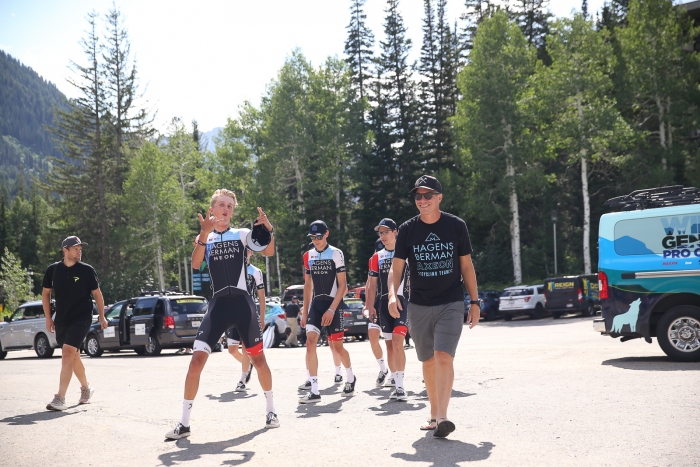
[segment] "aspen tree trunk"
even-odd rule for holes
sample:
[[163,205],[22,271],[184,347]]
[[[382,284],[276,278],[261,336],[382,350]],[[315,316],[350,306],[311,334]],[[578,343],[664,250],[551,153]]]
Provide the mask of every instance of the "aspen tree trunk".
[[662,167],[664,171],[667,170],[667,166],[666,151],[667,147],[666,140],[666,126],[664,121],[665,109],[660,97],[656,96],[656,101],[657,107],[659,114],[659,131],[660,143],[662,150]]
[[272,288],[271,285],[270,270],[269,257],[265,256],[266,271],[267,285],[267,294],[271,296],[271,292]]
[[514,281],[516,285],[522,284],[521,250],[520,239],[519,213],[518,200],[514,179],[515,173],[513,162],[513,158],[509,151],[512,146],[512,126],[509,124],[505,124],[505,139],[504,150],[507,156],[506,161],[506,173],[508,180],[510,190],[509,197],[509,204],[512,217],[510,226],[512,257],[514,270]]
[[156,232],[157,254],[157,270],[160,288],[161,291],[165,289],[165,285],[163,271],[163,265],[162,252],[161,241],[160,236],[158,232]]
[[279,295],[281,299],[282,297],[282,286],[280,268],[280,263],[279,254],[277,248],[277,243],[275,243],[275,251],[276,261],[278,280]]
[[[584,274],[591,274],[590,235],[590,198],[588,184],[587,150],[583,147],[580,152],[581,156],[581,171],[582,191],[584,216],[583,221],[583,248]],[[582,97],[581,92],[577,92],[577,107],[579,120],[583,123],[584,118],[582,104]]]
[[185,290],[182,287],[182,268],[179,262],[177,262],[178,266],[178,286],[181,291]]

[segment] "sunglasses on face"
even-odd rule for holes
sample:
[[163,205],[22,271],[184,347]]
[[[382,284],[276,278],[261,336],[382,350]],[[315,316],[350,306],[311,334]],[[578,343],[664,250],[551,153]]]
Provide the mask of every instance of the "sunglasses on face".
[[431,200],[433,197],[433,196],[439,194],[437,193],[415,193],[414,195],[414,199],[416,200],[420,200],[424,198],[427,200]]
[[388,235],[389,232],[393,232],[395,230],[393,229],[389,229],[391,230],[379,231],[377,232],[379,237],[382,237]]
[[319,241],[323,239],[324,238],[324,234],[320,234],[316,235],[311,235],[311,240],[317,240]]

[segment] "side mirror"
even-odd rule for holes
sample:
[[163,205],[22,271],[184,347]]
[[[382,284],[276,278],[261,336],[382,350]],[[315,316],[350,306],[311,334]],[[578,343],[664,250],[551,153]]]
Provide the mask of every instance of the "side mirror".
[[7,323],[11,322],[11,318],[9,316],[5,316],[4,318],[4,322],[8,322]]

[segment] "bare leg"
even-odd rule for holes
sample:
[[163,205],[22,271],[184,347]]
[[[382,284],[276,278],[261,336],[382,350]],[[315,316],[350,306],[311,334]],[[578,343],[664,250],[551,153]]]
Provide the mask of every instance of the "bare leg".
[[79,350],[75,355],[73,363],[73,371],[77,378],[80,382],[82,387],[87,387],[89,383],[86,378],[85,369],[81,358]]
[[379,342],[380,334],[380,330],[372,328],[368,330],[368,335],[372,351],[376,359],[382,359],[383,355],[382,349]]
[[436,350],[434,358],[436,361],[436,379],[437,419],[446,419],[448,406],[450,401],[454,378],[453,357],[448,353]]
[[346,349],[344,349],[342,339],[337,341],[329,341],[329,345],[330,345],[332,349],[334,348],[336,354],[338,354],[341,362],[347,368],[351,368],[351,363],[349,354]]
[[62,345],[62,362],[58,393],[61,397],[65,399],[65,395],[71,379],[72,377],[76,353],[79,353],[77,348],[66,344]]
[[307,332],[307,336],[306,347],[307,351],[306,354],[306,363],[310,376],[314,377],[318,376],[318,360],[317,356],[316,347],[319,337],[319,334],[315,332]]
[[437,393],[438,393],[437,385],[436,381],[437,377],[436,370],[436,357],[434,356],[423,363],[423,374],[430,405],[430,419],[437,419],[438,407]]
[[333,359],[334,365],[334,366],[339,367],[341,364],[341,359],[335,347],[331,345],[330,347]]
[[270,391],[272,388],[272,381],[271,372],[266,360],[264,353],[259,354],[254,356],[249,356],[249,357],[257,372],[259,381],[261,386],[264,391]]
[[207,361],[209,355],[206,352],[198,351],[193,353],[186,378],[184,394],[184,400],[194,400],[196,396],[198,389],[201,373]]
[[[242,359],[241,361],[242,367],[242,371],[244,372],[248,372],[251,368],[251,357],[244,351],[242,355]],[[267,365],[266,362],[265,365]]]
[[238,344],[233,344],[235,345],[229,345],[228,348],[229,354],[235,358],[238,361],[242,363],[243,361],[243,356],[241,352],[240,352],[238,348]]
[[390,372],[393,373],[396,371],[396,367],[394,355],[394,349],[391,340],[386,340],[385,343],[386,343],[387,351],[387,362]]
[[394,371],[405,371],[406,357],[404,349],[404,336],[400,334],[394,333],[390,342],[393,349],[393,359],[396,370]]

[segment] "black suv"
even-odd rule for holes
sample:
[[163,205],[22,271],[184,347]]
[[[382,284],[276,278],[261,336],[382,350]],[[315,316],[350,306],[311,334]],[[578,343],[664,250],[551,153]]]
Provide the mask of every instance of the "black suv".
[[196,335],[207,308],[207,301],[205,297],[175,293],[143,292],[142,296],[119,302],[111,306],[105,317],[109,326],[103,330],[98,322],[92,324],[85,341],[85,351],[91,357],[100,357],[105,350],[133,349],[137,354],[153,356],[160,354],[163,348],[173,348],[192,347]]
[[[503,317],[503,313],[499,311],[499,303],[502,292],[498,290],[479,290],[478,293],[479,297],[482,301],[480,312],[480,319],[486,321],[490,321],[502,318]],[[468,292],[464,292],[464,318],[466,323],[470,306],[470,297]]]

